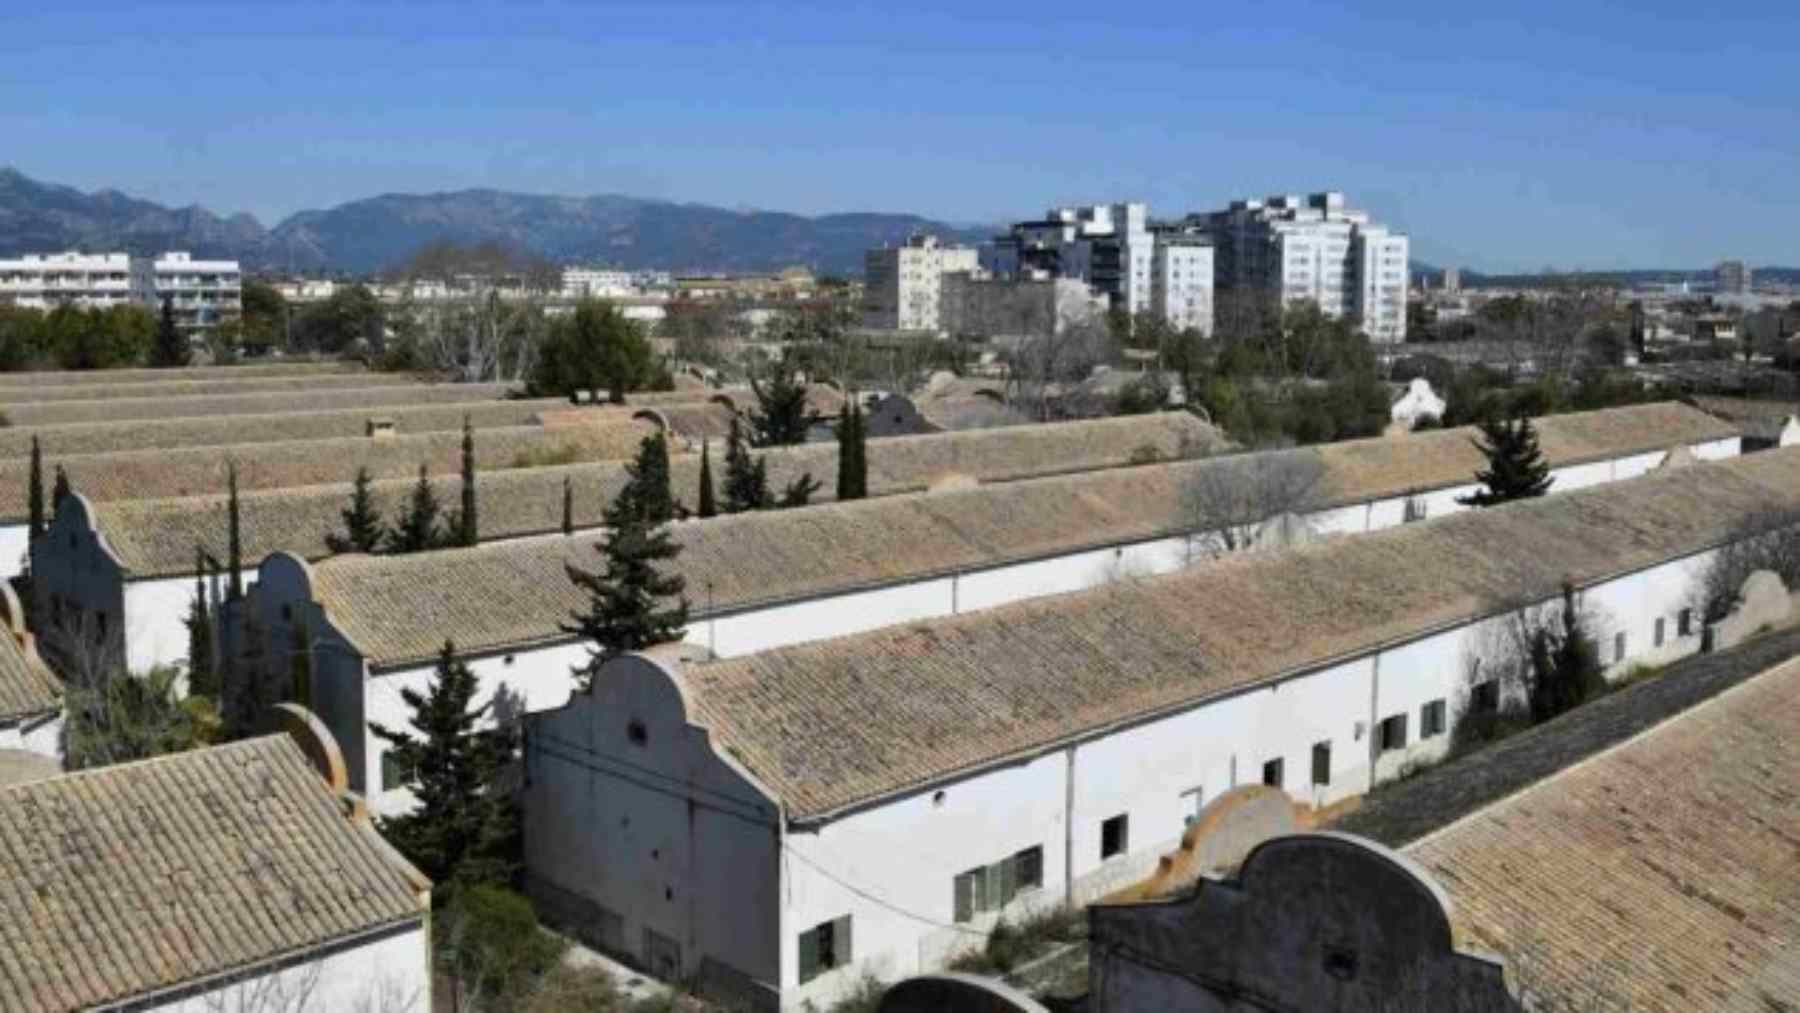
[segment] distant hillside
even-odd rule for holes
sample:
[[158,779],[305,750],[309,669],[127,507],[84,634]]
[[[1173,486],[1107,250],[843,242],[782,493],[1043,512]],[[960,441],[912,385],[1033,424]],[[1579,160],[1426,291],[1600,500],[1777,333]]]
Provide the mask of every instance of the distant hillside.
[[72,188],[35,181],[12,169],[0,169],[0,256],[73,249],[148,252],[182,248],[198,255],[236,257],[250,269],[367,273],[395,264],[432,240],[499,242],[562,262],[602,262],[630,269],[655,268],[682,271],[769,271],[799,264],[823,273],[860,274],[865,250],[923,230],[966,243],[987,239],[991,230],[958,228],[911,214],[861,213],[808,216],[646,200],[623,196],[563,197],[480,190],[420,195],[384,195],[317,211],[301,211],[269,230],[248,214],[223,218],[203,208],[170,209],[109,190],[86,194]]

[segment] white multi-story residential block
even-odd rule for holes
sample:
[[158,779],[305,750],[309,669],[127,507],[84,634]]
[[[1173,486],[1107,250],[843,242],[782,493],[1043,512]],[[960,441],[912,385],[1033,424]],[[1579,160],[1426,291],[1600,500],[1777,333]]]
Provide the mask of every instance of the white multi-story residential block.
[[978,266],[978,251],[972,248],[942,245],[934,235],[911,236],[902,246],[868,250],[865,262],[865,326],[875,329],[913,331],[938,331],[942,325],[940,314],[942,281],[944,275],[954,272],[974,272]]
[[1160,317],[1176,330],[1193,329],[1210,336],[1213,329],[1213,294],[1214,252],[1210,242],[1200,238],[1172,235],[1158,235],[1152,258],[1148,302],[1150,312]]
[[562,294],[569,298],[612,298],[628,296],[637,293],[638,281],[631,271],[584,268],[565,268],[562,273]]
[[47,310],[64,304],[90,308],[103,308],[130,303],[149,304],[154,296],[154,280],[149,263],[122,253],[90,254],[72,251],[55,254],[27,254],[17,258],[0,259],[0,301],[8,301],[20,306]]
[[1728,294],[1747,294],[1752,290],[1753,280],[1752,272],[1743,261],[1729,260],[1718,263],[1714,270],[1716,288],[1718,292]]
[[241,271],[237,260],[196,260],[188,252],[175,251],[159,254],[153,261],[155,299],[170,301],[178,326],[189,332],[210,328],[222,320],[237,317],[241,312]]
[[1305,197],[1277,196],[1263,201],[1239,200],[1225,210],[1189,216],[1185,224],[1211,236],[1215,247],[1215,290],[1273,295],[1283,307],[1311,301],[1330,317],[1354,317],[1374,341],[1393,342],[1404,341],[1406,330],[1405,298],[1409,272],[1409,239],[1371,221],[1366,212],[1346,207],[1341,192],[1320,192]]

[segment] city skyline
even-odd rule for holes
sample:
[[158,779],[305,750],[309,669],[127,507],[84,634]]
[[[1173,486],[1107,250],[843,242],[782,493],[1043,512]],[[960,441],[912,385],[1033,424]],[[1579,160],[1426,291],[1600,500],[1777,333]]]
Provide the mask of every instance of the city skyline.
[[[1800,202],[1780,186],[1800,165],[1784,69],[1793,65],[1800,17],[1776,6],[1742,5],[1723,15],[1651,9],[1626,14],[1539,6],[1456,24],[1385,10],[1228,13],[1202,24],[1190,12],[1150,8],[1129,21],[1051,3],[1031,22],[926,7],[904,13],[819,8],[471,6],[229,8],[197,3],[142,8],[102,3],[16,13],[0,52],[0,125],[18,146],[10,160],[35,178],[276,221],[289,213],[391,192],[422,193],[481,187],[576,196],[600,193],[795,212],[904,211],[954,223],[1004,223],[1064,202],[1133,199],[1170,214],[1276,193],[1341,189],[1413,239],[1418,260],[1490,270],[1703,266],[1729,257],[1760,266],[1791,263]],[[1732,65],[1731,76],[1700,72],[1700,54]]]

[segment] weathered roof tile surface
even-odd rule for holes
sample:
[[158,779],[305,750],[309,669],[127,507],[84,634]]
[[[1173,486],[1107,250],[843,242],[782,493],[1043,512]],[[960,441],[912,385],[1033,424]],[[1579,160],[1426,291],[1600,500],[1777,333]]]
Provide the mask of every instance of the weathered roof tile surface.
[[1454,898],[1456,926],[1464,943],[1506,955],[1527,990],[1563,1009],[1613,1008],[1674,1013],[1700,1009],[1751,1013],[1800,1007],[1800,733],[1800,662],[1790,660],[1646,732],[1481,810],[1406,848]]
[[123,381],[106,385],[59,385],[0,387],[0,410],[10,411],[19,406],[55,403],[59,404],[151,398],[178,398],[269,393],[285,393],[293,397],[304,397],[316,392],[346,389],[405,388],[421,385],[420,381],[409,373],[330,373],[175,380]]
[[52,1013],[119,1001],[208,976],[251,968],[269,960],[424,916],[414,883],[370,828],[352,823],[322,778],[291,738],[276,735],[0,788],[0,994],[0,1012]]
[[[101,401],[71,401],[4,405],[8,419],[14,426],[44,426],[88,422],[279,413],[296,407],[297,393],[290,391],[177,397],[153,396]],[[314,411],[362,409],[383,405],[461,403],[497,400],[507,396],[513,388],[504,384],[433,383],[402,386],[361,387],[310,392],[304,395],[304,408]]]
[[1754,455],[1283,551],[1235,557],[1160,578],[1104,584],[1094,590],[687,667],[698,720],[802,817],[937,779],[975,765],[1036,749],[1071,735],[1180,706],[1494,610],[1506,602],[1551,597],[1566,577],[1579,583],[1673,559],[1719,542],[1743,519],[1773,505],[1800,505],[1800,449]]
[[0,725],[55,711],[59,704],[60,688],[55,678],[34,652],[28,653],[4,626],[0,623]]

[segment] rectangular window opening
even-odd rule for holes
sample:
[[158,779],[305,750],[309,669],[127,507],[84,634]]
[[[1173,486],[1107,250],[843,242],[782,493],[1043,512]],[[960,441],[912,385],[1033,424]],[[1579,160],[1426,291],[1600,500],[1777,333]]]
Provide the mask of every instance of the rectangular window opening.
[[1103,821],[1101,828],[1101,856],[1102,860],[1124,853],[1128,848],[1128,815],[1122,814]]
[[1312,784],[1316,786],[1330,785],[1331,775],[1331,744],[1328,740],[1317,743],[1312,747],[1311,762],[1311,776]]
[[1379,726],[1379,749],[1384,752],[1405,749],[1407,742],[1407,714],[1397,714],[1384,719]]
[[804,983],[827,971],[849,964],[851,957],[851,918],[847,915],[818,925],[799,936],[800,963],[800,982]]
[[1266,786],[1278,788],[1283,787],[1284,777],[1284,759],[1278,757],[1265,762],[1263,766],[1262,783]]
[[1421,738],[1430,738],[1441,734],[1445,731],[1446,721],[1446,701],[1441,699],[1429,702],[1422,707],[1421,714]]

